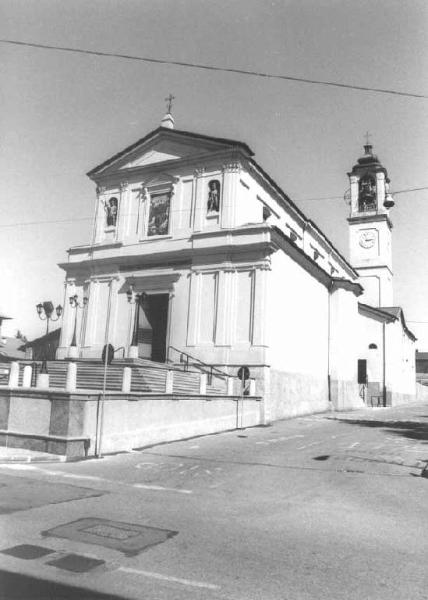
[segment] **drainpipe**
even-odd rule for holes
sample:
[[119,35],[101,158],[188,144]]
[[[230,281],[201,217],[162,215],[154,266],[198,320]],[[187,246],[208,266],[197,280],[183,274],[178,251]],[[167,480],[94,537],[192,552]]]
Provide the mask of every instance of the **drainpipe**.
[[331,395],[331,376],[330,369],[331,359],[330,355],[331,351],[331,294],[333,286],[333,281],[331,281],[328,287],[328,323],[327,342],[328,346],[327,351],[327,367],[328,389],[328,401],[331,405],[332,400]]
[[[103,429],[104,411],[105,397],[107,372],[108,353],[106,349],[105,354],[103,384],[103,388],[102,393],[99,397],[99,402],[98,406],[99,410],[99,419],[97,436],[98,440],[98,445],[96,455],[97,458],[102,458],[102,437]],[[109,290],[106,321],[105,338],[105,346],[107,346],[109,342],[109,336],[110,316],[111,310],[112,288],[113,279],[111,279],[109,283]]]
[[383,378],[382,386],[383,388],[382,392],[383,396],[383,406],[386,406],[386,402],[387,398],[386,393],[386,324],[387,323],[383,322],[383,354],[382,358],[383,366],[382,364]]

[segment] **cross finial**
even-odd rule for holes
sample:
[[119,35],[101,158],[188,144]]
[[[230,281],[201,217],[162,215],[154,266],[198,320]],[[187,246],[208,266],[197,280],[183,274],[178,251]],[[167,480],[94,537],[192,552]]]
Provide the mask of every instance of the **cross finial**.
[[371,135],[368,130],[365,135],[366,141],[366,145],[370,145],[370,139]]
[[170,114],[172,109],[172,103],[175,98],[170,92],[169,96],[164,100],[167,102],[167,113]]

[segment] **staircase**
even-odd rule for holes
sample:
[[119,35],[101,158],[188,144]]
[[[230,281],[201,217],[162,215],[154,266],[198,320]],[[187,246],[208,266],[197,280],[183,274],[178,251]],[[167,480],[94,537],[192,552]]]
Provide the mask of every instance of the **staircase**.
[[[122,391],[123,368],[127,366],[132,369],[131,388],[131,393],[147,393],[164,394],[165,390],[167,371],[171,369],[174,373],[173,393],[199,395],[200,383],[200,372],[184,371],[178,366],[161,363],[140,359],[133,361],[120,359],[107,366],[106,381],[106,391]],[[104,375],[104,366],[100,361],[81,360],[77,362],[77,389],[94,390],[99,391],[103,389]],[[48,361],[47,366],[49,377],[49,387],[65,389],[68,361]],[[207,395],[226,395],[226,380],[214,376],[211,385],[207,385]],[[22,385],[24,363],[20,363],[19,385]],[[38,363],[38,373],[42,363]],[[29,362],[30,366],[35,363]]]

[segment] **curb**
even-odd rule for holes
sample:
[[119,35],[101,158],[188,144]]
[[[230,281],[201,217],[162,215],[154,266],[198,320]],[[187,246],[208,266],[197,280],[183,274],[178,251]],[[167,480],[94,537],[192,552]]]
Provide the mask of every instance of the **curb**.
[[0,458],[0,465],[4,464],[13,463],[36,463],[59,462],[66,462],[66,457],[61,455],[55,456],[29,456],[17,455],[13,455],[9,457]]

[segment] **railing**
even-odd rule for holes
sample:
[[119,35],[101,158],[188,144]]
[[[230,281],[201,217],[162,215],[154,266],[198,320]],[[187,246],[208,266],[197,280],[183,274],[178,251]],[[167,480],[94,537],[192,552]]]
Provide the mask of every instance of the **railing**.
[[182,350],[180,350],[172,346],[168,347],[166,362],[171,363],[175,362],[170,357],[170,352],[171,350],[179,354],[179,362],[183,364],[183,371],[187,372],[191,366],[192,366],[208,375],[208,385],[212,384],[213,375],[223,380],[224,379],[230,376],[227,373],[213,366],[206,363]]

